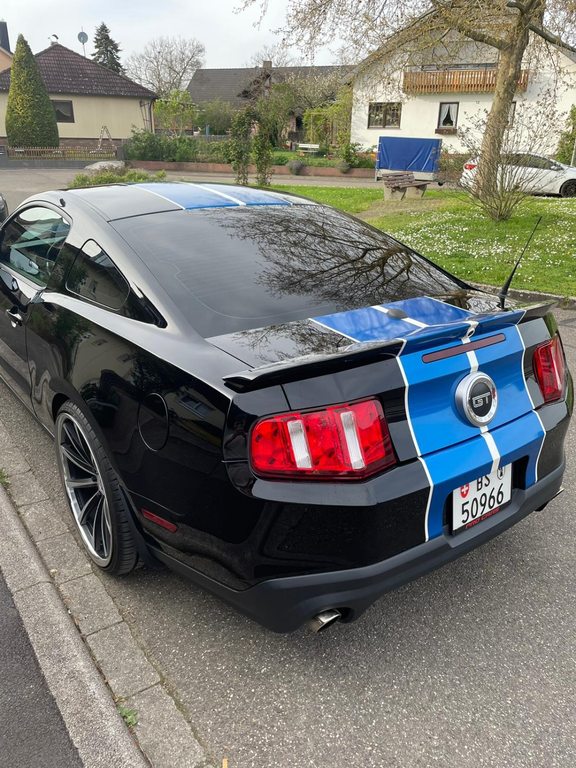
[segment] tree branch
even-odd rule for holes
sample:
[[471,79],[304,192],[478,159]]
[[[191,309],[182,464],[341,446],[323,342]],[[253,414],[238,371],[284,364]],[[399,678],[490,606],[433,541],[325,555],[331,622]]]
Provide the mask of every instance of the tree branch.
[[576,47],[570,45],[564,41],[558,36],[550,32],[538,24],[531,23],[527,26],[531,31],[539,36],[546,41],[558,47],[558,48],[567,50],[573,53],[576,53]]
[[506,48],[506,41],[498,36],[494,35],[487,31],[479,29],[472,23],[468,24],[460,13],[454,15],[444,7],[442,3],[434,2],[433,5],[438,15],[451,27],[457,30],[467,37],[478,42],[485,44],[500,50]]

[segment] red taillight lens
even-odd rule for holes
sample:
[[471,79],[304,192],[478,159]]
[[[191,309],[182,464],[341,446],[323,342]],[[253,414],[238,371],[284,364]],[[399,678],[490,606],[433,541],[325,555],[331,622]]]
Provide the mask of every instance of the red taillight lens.
[[464,169],[467,170],[474,170],[477,166],[477,164],[475,163],[469,162],[465,164],[464,165]]
[[565,358],[559,336],[555,336],[551,340],[537,347],[534,352],[533,365],[535,375],[546,403],[560,399],[564,396],[566,376]]
[[259,421],[252,430],[250,442],[250,457],[253,469],[257,474],[281,477],[287,475],[304,479],[344,479],[363,478],[392,465],[396,462],[388,429],[380,403],[376,400],[369,400],[358,403],[330,406],[318,411],[280,414]]

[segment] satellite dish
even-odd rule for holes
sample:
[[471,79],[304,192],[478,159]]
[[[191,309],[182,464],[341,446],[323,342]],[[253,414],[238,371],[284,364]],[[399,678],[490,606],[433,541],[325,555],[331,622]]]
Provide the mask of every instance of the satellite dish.
[[80,43],[83,45],[88,41],[88,35],[83,31],[81,31],[77,36]]

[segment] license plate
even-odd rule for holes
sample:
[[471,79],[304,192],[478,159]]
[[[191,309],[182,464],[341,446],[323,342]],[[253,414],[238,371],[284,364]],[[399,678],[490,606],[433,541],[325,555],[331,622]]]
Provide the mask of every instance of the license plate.
[[475,480],[453,491],[452,532],[475,525],[481,520],[498,512],[501,507],[511,499],[512,464],[509,464]]

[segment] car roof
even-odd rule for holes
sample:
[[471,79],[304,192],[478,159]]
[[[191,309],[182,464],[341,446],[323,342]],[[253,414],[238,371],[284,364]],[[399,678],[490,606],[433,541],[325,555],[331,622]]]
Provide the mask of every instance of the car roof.
[[315,204],[301,197],[260,189],[228,184],[177,182],[148,182],[144,183],[106,185],[67,191],[95,209],[108,221],[137,216],[169,211],[217,208],[235,208],[247,206],[288,206],[296,204]]

